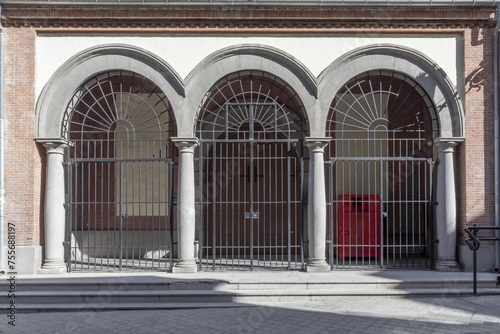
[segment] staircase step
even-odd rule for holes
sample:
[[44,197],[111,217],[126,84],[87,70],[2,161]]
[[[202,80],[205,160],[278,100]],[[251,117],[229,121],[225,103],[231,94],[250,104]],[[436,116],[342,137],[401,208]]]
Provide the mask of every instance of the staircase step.
[[[6,293],[0,295],[0,307],[7,308],[13,300],[18,311],[92,310],[204,308],[209,307],[230,307],[254,305],[263,305],[270,303],[316,302],[334,300],[339,297],[352,296],[363,297],[368,296],[389,297],[460,296],[473,295],[472,275],[468,273],[440,273],[427,271],[387,272],[382,271],[358,272],[343,272],[314,274],[290,272],[216,273],[202,273],[178,276],[162,273],[83,275],[25,276],[17,277],[14,285],[16,298],[10,299]],[[497,286],[498,276],[491,274],[478,275],[478,295],[495,294],[500,296],[500,287]],[[3,278],[0,282],[0,291],[9,291],[10,282]]]
[[[186,302],[174,303],[173,302],[167,303],[102,303],[98,304],[80,303],[66,303],[62,304],[44,303],[16,304],[16,312],[27,312],[42,311],[46,312],[63,311],[88,311],[111,310],[148,310],[163,309],[167,310],[182,309],[216,308],[223,308],[246,307],[251,306],[247,304],[228,302],[213,302],[191,303]],[[8,308],[8,304],[0,304],[0,308],[4,309]]]
[[[469,296],[473,295],[472,289],[452,289],[444,291],[440,289],[426,289],[394,290],[384,289],[341,291],[328,291],[323,290],[302,290],[266,292],[261,290],[251,290],[225,293],[194,290],[181,293],[170,293],[148,296],[140,295],[145,291],[134,291],[110,296],[113,298],[101,299],[102,295],[91,294],[71,293],[52,296],[44,294],[28,297],[25,301],[16,295],[16,311],[55,311],[84,310],[163,309],[187,309],[221,307],[241,307],[255,305],[265,305],[271,303],[315,302],[335,300],[336,298],[348,296],[357,297],[375,296],[382,297],[426,297],[439,296],[443,297],[450,296]],[[500,289],[478,289],[478,295],[500,295]],[[0,304],[1,309],[7,309],[9,304],[4,301]]]
[[[238,282],[234,283],[223,281],[187,281],[157,282],[122,282],[118,281],[106,282],[83,281],[73,282],[68,280],[60,282],[28,281],[19,280],[15,282],[17,291],[62,291],[66,290],[71,291],[112,291],[135,290],[170,291],[185,290],[213,290],[217,291],[248,290],[304,289],[350,290],[369,289],[411,289],[418,288],[441,289],[464,289],[472,287],[472,280],[454,281],[413,281],[405,282],[295,282],[291,283],[283,282]],[[478,288],[496,288],[497,282],[490,280],[480,280],[478,283]],[[8,282],[0,282],[0,290],[7,291],[9,287]]]
[[[104,290],[108,291],[125,290],[152,290],[156,291],[161,290],[213,290],[222,289],[229,290],[238,288],[234,285],[230,285],[226,282],[208,282],[200,281],[186,282],[182,281],[168,282],[122,282],[118,281],[110,282],[71,282],[66,281],[62,282],[33,282],[18,280],[15,287],[20,291],[62,291],[66,290],[71,291],[100,291]],[[0,289],[4,288],[9,286],[1,282]]]
[[[448,296],[469,295],[473,293],[472,289],[437,289],[415,288],[413,289],[362,289],[346,290],[336,289],[332,290],[326,289],[287,289],[265,290],[238,290],[224,291],[202,290],[174,290],[156,291],[152,290],[94,291],[20,291],[16,293],[15,300],[17,305],[38,304],[67,304],[88,303],[92,307],[102,304],[117,303],[195,303],[210,302],[218,303],[231,302],[277,302],[306,301],[325,301],[340,296],[437,296]],[[500,294],[500,289],[494,288],[479,288],[481,294]],[[8,304],[7,296],[1,296],[1,304]]]

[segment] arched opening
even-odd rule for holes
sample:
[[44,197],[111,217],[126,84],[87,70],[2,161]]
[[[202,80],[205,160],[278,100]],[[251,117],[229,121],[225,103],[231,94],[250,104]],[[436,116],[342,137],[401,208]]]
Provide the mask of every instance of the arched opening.
[[70,143],[67,160],[67,193],[69,208],[67,216],[67,240],[70,244],[67,260],[71,270],[169,269],[172,264],[172,252],[173,230],[176,224],[173,203],[176,176],[174,170],[175,145],[169,140],[176,132],[175,117],[167,97],[155,83],[136,73],[128,71],[109,71],[93,76],[77,89],[67,107],[63,124],[63,135]]
[[225,77],[210,89],[201,105],[195,133],[200,139],[198,174],[199,190],[197,196],[199,216],[200,267],[210,269],[252,269],[256,267],[290,269],[303,267],[302,243],[303,143],[308,127],[303,105],[291,87],[276,77],[260,71],[243,71]]
[[340,268],[366,267],[403,268],[430,268],[432,259],[432,180],[434,157],[432,141],[438,133],[437,122],[431,115],[436,115],[432,101],[423,88],[411,78],[397,72],[377,70],[363,73],[353,78],[339,90],[332,101],[327,121],[326,135],[332,138],[326,155],[330,164],[327,173],[327,192],[329,207],[329,234],[330,246],[329,258],[332,266]]

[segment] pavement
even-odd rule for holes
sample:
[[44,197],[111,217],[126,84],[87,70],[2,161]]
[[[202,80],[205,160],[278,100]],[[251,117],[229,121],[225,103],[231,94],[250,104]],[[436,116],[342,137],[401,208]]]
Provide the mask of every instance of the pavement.
[[[237,305],[239,307],[187,309],[153,310],[87,311],[15,313],[13,322],[7,311],[0,315],[0,333],[53,334],[97,334],[132,333],[136,334],[175,333],[312,333],[361,333],[365,334],[428,333],[500,333],[500,295],[448,296],[422,297],[366,296],[338,296],[327,301],[271,302],[258,305]],[[306,281],[335,279],[339,281],[366,280],[389,280],[394,282],[411,280],[432,280],[453,281],[472,278],[472,273],[440,273],[429,271],[402,272],[398,271],[347,271],[312,275],[299,272],[280,272],[283,280]],[[243,273],[228,272],[224,273],[201,273],[179,276],[185,279],[223,279],[241,281],[265,281],[275,279],[276,273],[263,272]],[[134,275],[119,273],[111,276],[121,278],[121,282],[147,278],[152,280],[179,277],[169,273],[147,274],[143,273]],[[76,280],[90,277],[99,278],[94,274],[81,274],[76,276],[62,275],[45,278],[56,282],[63,278]],[[40,275],[32,277],[19,277],[19,279],[42,279]],[[483,278],[493,278],[493,274],[479,274]]]
[[58,334],[101,333],[105,334],[132,333],[136,334],[175,333],[303,333],[362,333],[366,334],[399,333],[500,333],[500,296],[480,296],[475,297],[407,298],[377,297],[340,297],[327,302],[281,303],[272,303],[266,305],[230,308],[171,310],[58,312],[18,313],[15,319],[15,327],[8,324],[9,319],[4,316],[0,318],[0,333],[46,334]]

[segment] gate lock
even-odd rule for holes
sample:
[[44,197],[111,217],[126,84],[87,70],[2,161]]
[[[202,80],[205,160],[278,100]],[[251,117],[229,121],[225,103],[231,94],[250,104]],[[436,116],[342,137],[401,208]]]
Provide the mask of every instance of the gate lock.
[[259,217],[259,213],[257,212],[245,212],[244,217],[247,219],[258,219]]

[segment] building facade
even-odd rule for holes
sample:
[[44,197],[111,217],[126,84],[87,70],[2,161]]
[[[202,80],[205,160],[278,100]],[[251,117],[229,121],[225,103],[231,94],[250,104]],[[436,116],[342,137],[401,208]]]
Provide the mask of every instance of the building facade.
[[[132,1],[3,1],[1,2],[4,149],[4,249],[7,254],[10,228],[14,231],[19,273],[60,273],[68,271],[139,270],[171,271],[280,269],[319,272],[353,268],[471,270],[471,253],[465,243],[464,227],[498,225],[498,49],[497,1],[313,1],[309,2],[233,1],[204,2]],[[481,270],[498,270],[498,244],[481,245]]]

